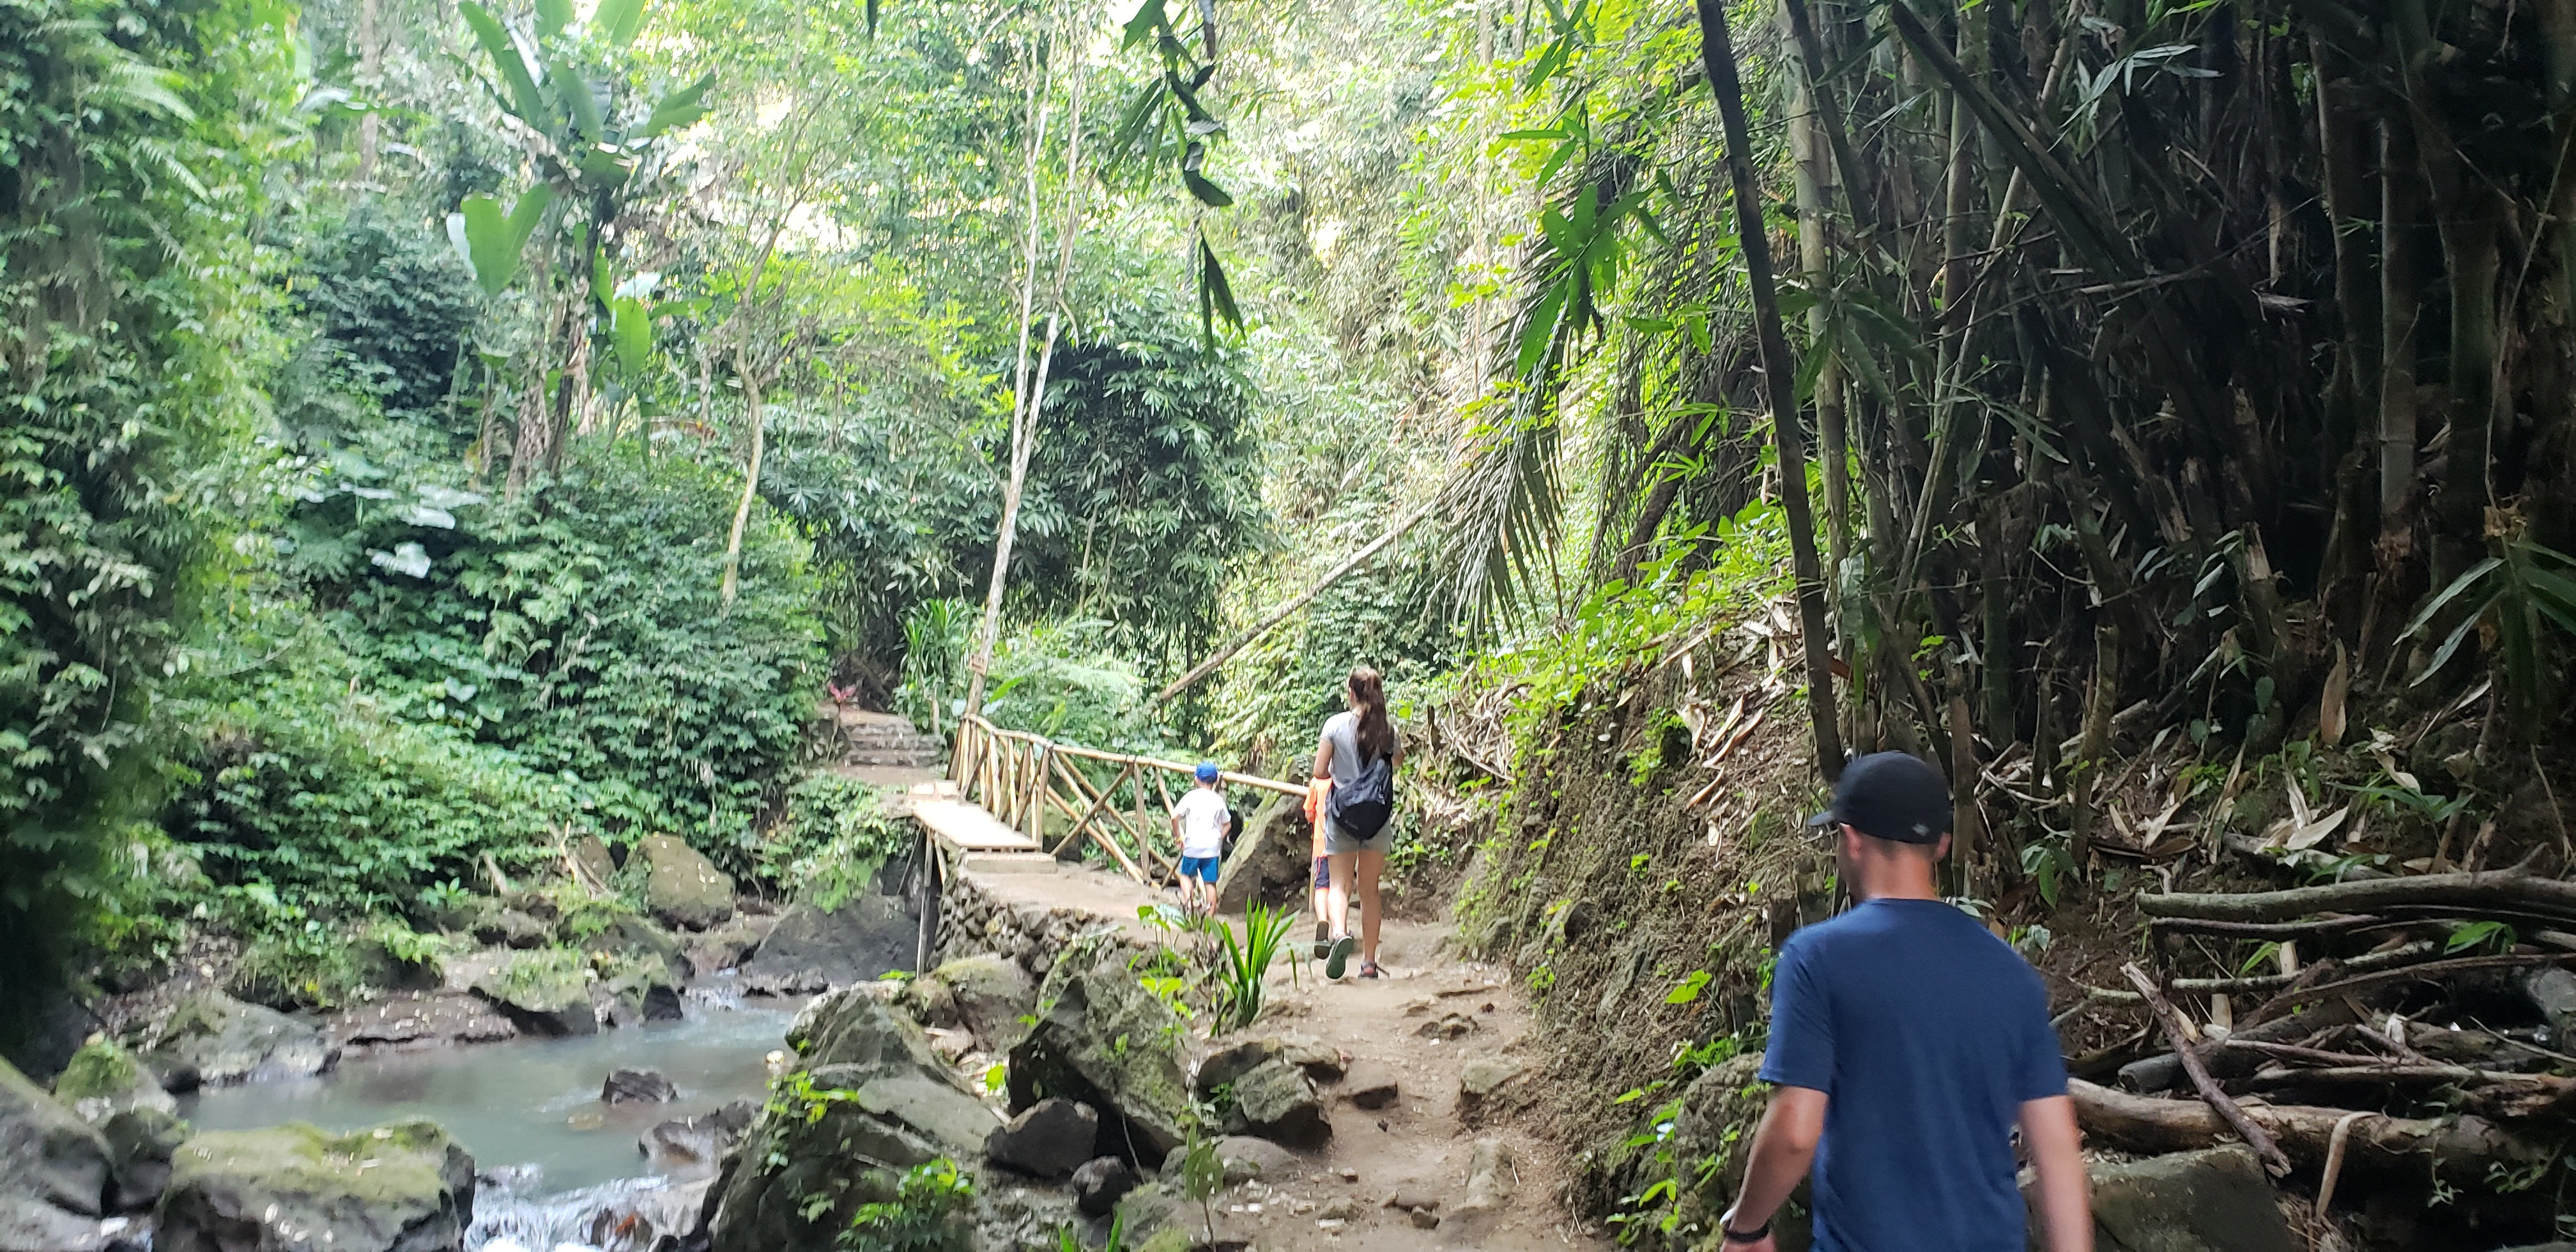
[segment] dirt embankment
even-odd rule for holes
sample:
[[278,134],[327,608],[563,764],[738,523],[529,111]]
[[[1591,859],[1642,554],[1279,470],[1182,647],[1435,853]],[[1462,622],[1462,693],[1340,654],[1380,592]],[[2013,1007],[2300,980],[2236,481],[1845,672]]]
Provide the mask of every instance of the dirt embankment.
[[[1762,664],[1762,640],[1736,628],[1654,666],[1636,666],[1558,709],[1528,710],[1526,691],[1468,688],[1407,730],[1419,747],[1408,800],[1419,846],[1400,868],[1403,897],[1415,908],[1450,905],[1464,954],[1500,963],[1528,992],[1536,1025],[1523,1046],[1542,1072],[1519,1095],[1530,1124],[1570,1149],[1566,1202],[1580,1214],[1689,1224],[1697,1201],[1728,1186],[1756,1100],[1735,1100],[1763,1036],[1770,954],[1790,931],[1835,911],[1829,856],[1799,825],[1823,800],[1789,666]],[[2200,1034],[2288,1011],[2272,1001],[2323,958],[2366,971],[2420,959],[2478,957],[2511,967],[2383,983],[2354,998],[2382,1027],[2393,1013],[2415,1031],[2485,1031],[2508,1060],[2552,1038],[2518,981],[2576,926],[2448,908],[2385,919],[2287,944],[2151,926],[2140,893],[2271,892],[2304,885],[2513,867],[2554,879],[2576,862],[2558,797],[2576,798],[2576,778],[2502,751],[2493,710],[2472,699],[2430,709],[2355,700],[2340,747],[2321,746],[2312,710],[2287,746],[2259,758],[2175,729],[2125,723],[2090,792],[2090,843],[2078,868],[2067,779],[2034,775],[2027,753],[2006,745],[1973,784],[1986,835],[1968,904],[2044,974],[2073,1072],[2102,1085],[2169,1046],[2121,970],[2136,961],[2170,989]],[[2398,1246],[2439,1233],[2424,1224],[2397,1230],[2364,1209],[2368,1195],[2406,1193],[2417,1210],[2433,1197],[2399,1188],[2345,1189],[2335,1221],[2349,1246]],[[2535,1185],[2519,1175],[2453,1209],[2497,1229],[2526,1226]],[[2444,1115],[2436,1090],[2333,1091],[2340,1104],[2403,1119]],[[2268,1070],[2243,1089],[2257,1103],[2329,1106],[2324,1093]],[[2283,1183],[2283,1204],[2312,1226],[2316,1169],[2304,1168]],[[2361,1044],[2309,1034],[2320,1052]],[[2491,1073],[2532,1068],[2487,1058]],[[1683,1185],[1644,1200],[1667,1177]]]

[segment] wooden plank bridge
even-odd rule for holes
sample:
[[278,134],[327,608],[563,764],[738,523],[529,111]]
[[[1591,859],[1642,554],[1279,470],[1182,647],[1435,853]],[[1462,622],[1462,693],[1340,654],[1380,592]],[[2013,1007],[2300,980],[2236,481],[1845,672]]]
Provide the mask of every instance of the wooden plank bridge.
[[[968,716],[955,728],[947,779],[915,785],[899,804],[921,829],[907,889],[920,919],[919,967],[928,968],[936,949],[940,887],[961,872],[1056,872],[1061,864],[1080,861],[1086,849],[1097,848],[1137,887],[1153,890],[1178,880],[1177,861],[1164,850],[1177,797],[1194,784],[1194,765],[1062,743],[1028,732],[1004,729],[979,716]],[[1304,799],[1307,786],[1231,771],[1220,774],[1223,785]]]

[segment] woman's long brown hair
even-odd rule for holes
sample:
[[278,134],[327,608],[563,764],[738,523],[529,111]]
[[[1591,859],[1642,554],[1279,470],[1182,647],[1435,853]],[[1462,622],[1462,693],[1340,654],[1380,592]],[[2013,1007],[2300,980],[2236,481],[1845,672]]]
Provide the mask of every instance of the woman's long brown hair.
[[1351,697],[1359,703],[1356,740],[1363,761],[1372,761],[1382,756],[1391,756],[1397,748],[1397,739],[1388,714],[1382,676],[1377,670],[1364,664],[1355,667],[1347,679],[1347,689]]

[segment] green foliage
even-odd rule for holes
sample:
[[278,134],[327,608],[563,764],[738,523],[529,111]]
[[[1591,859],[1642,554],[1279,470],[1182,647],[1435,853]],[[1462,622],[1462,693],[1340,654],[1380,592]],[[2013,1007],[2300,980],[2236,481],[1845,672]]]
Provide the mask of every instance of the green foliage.
[[[716,473],[687,461],[604,448],[576,459],[563,479],[539,485],[515,503],[458,503],[451,528],[411,511],[369,511],[356,491],[307,506],[347,527],[348,543],[393,557],[314,588],[338,632],[381,685],[387,710],[415,720],[451,724],[573,788],[581,808],[612,832],[677,831],[738,869],[746,865],[753,823],[775,775],[795,759],[818,691],[822,669],[804,544],[775,524],[756,527],[746,536],[742,593],[727,613],[717,601],[731,491]],[[407,543],[415,545],[410,569],[394,565]]]
[[975,1200],[974,1179],[946,1158],[937,1158],[904,1172],[895,1201],[862,1203],[835,1245],[845,1252],[965,1252],[974,1245],[971,1217]]
[[1249,1027],[1259,1014],[1264,1000],[1264,980],[1301,914],[1295,909],[1275,910],[1265,902],[1255,901],[1248,906],[1245,926],[1240,937],[1221,919],[1209,919],[1216,949],[1215,972],[1217,977],[1216,1014],[1220,1030]]
[[852,894],[866,889],[886,861],[908,849],[910,838],[903,825],[887,814],[880,788],[836,774],[814,772],[788,788],[780,815],[751,853],[755,871],[766,882],[821,910],[837,910]]
[[307,649],[292,666],[263,671],[260,680],[178,700],[180,717],[198,736],[181,757],[186,782],[169,812],[170,833],[193,847],[216,884],[252,886],[299,902],[297,908],[354,915],[406,906],[439,880],[480,879],[485,855],[510,874],[550,858],[554,831],[578,811],[573,788],[533,772],[506,750],[473,741],[457,727],[405,720],[374,698],[351,696],[330,670],[334,657],[327,649]]
[[916,724],[938,730],[953,722],[963,711],[962,702],[966,686],[963,660],[972,646],[972,632],[978,624],[973,604],[959,598],[928,599],[914,607],[904,618],[904,679],[898,694],[898,708]]
[[422,226],[369,201],[339,220],[313,224],[297,249],[299,263],[289,285],[294,309],[314,334],[297,348],[278,384],[278,425],[309,446],[326,446],[364,438],[375,417],[358,406],[369,401],[384,417],[427,423],[459,439],[472,437],[470,413],[460,422],[449,403],[479,315],[471,276],[447,244]]
[[1014,596],[1040,614],[1077,614],[1108,619],[1119,646],[1147,661],[1185,663],[1209,643],[1217,622],[1218,594],[1263,534],[1249,411],[1257,399],[1235,350],[1202,345],[1161,302],[1117,299],[1094,313],[1083,337],[1056,347],[1014,558]]
[[2491,623],[2499,647],[2502,675],[2517,716],[2527,733],[2539,724],[2549,685],[2541,663],[2545,621],[2567,636],[2576,638],[2576,558],[2520,537],[2499,541],[2499,555],[2485,558],[2462,573],[2421,608],[2400,637],[2400,642],[2423,633],[2445,608],[2459,602],[2458,620],[2413,681],[2420,684],[2442,670],[2478,626]]
[[1088,746],[1117,749],[1146,749],[1155,746],[1151,714],[1144,701],[1147,693],[1137,669],[1110,641],[1111,627],[1097,620],[1039,621],[1010,634],[997,646],[988,674],[984,715],[996,724]]
[[0,1038],[9,1034],[8,1010],[52,983],[58,962],[122,871],[103,861],[109,833],[151,788],[139,771],[152,697],[217,521],[203,511],[230,441],[258,406],[247,375],[270,345],[255,316],[261,301],[253,227],[266,207],[265,163],[289,152],[293,13],[266,0],[187,0],[167,5],[108,0],[11,0],[0,12],[0,232],[0,584],[0,884]]

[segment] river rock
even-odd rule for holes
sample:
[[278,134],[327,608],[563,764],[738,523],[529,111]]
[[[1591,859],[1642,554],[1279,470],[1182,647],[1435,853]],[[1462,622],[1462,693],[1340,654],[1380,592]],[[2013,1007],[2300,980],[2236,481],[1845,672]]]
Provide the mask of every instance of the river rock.
[[1266,1139],[1296,1147],[1319,1147],[1331,1137],[1332,1129],[1314,1084],[1300,1069],[1281,1060],[1270,1060],[1241,1075],[1233,1085],[1235,1100],[1253,1134]]
[[1185,1029],[1165,1003],[1139,985],[1119,949],[1069,952],[1050,974],[1038,1000],[1044,1011],[1026,1037],[1010,1050],[1008,1071],[1011,1108],[1022,1111],[1048,1095],[1077,1099],[1116,1121],[1106,1133],[1116,1142],[1131,1144],[1141,1160],[1157,1161],[1182,1142],[1181,1122],[1189,1103],[1188,1081],[1177,1054]]
[[1270,1060],[1281,1060],[1297,1067],[1316,1083],[1340,1082],[1348,1071],[1348,1062],[1339,1050],[1310,1035],[1291,1032],[1230,1041],[1217,1046],[1200,1065],[1194,1082],[1202,1097],[1233,1083],[1244,1074]]
[[611,1026],[626,1027],[653,1021],[675,1021],[684,1018],[679,978],[660,957],[612,957],[606,975],[590,984],[590,997],[599,1020]]
[[343,1010],[331,1018],[325,1032],[344,1047],[367,1049],[493,1042],[516,1038],[520,1032],[515,1024],[486,1001],[470,994],[443,991],[430,993],[403,993]]
[[584,835],[569,842],[567,851],[568,858],[576,883],[593,892],[605,892],[610,888],[617,869],[615,859],[605,842],[595,835]]
[[2295,1252],[2299,1249],[2275,1201],[2274,1189],[2251,1150],[2241,1145],[2228,1146],[2089,1168],[2097,1247],[2104,1252]]
[[1517,1163],[1507,1141],[1489,1137],[1476,1140],[1471,1148],[1467,1174],[1466,1199],[1452,1208],[1452,1216],[1462,1220],[1495,1212],[1506,1206],[1517,1187]]
[[476,1180],[472,1158],[440,1128],[428,1121],[408,1121],[334,1137],[304,1122],[264,1130],[200,1133],[175,1152],[170,1183],[159,1204],[156,1252],[243,1252],[248,1249],[328,1249],[332,1252],[459,1252],[471,1224]]
[[1078,1211],[1088,1217],[1105,1217],[1123,1197],[1140,1183],[1136,1172],[1127,1162],[1115,1156],[1103,1156],[1091,1160],[1075,1170],[1071,1180]]
[[737,1099],[707,1114],[659,1123],[639,1137],[639,1147],[654,1170],[679,1179],[712,1178],[725,1155],[739,1143],[759,1113],[760,1106],[749,1099]]
[[1343,1085],[1343,1094],[1358,1108],[1372,1111],[1387,1108],[1396,1102],[1400,1095],[1399,1082],[1394,1072],[1379,1062],[1363,1061],[1352,1067]]
[[165,1190],[171,1174],[174,1153],[189,1133],[189,1126],[170,1113],[147,1107],[118,1111],[99,1128],[110,1149],[112,1182],[111,1207],[124,1212],[139,1212],[150,1208]]
[[1305,817],[1302,797],[1280,796],[1271,800],[1252,818],[1232,854],[1226,858],[1217,885],[1218,909],[1230,913],[1242,913],[1251,902],[1301,899],[1312,882],[1312,831]]
[[[826,1252],[848,1226],[859,1203],[893,1199],[899,1171],[941,1157],[971,1161],[1001,1120],[981,1101],[907,1058],[866,1064],[818,1066],[804,1075],[813,1092],[848,1092],[847,1098],[806,1098],[791,1087],[775,1098],[783,1110],[764,1108],[738,1151],[731,1155],[710,1196],[712,1252]],[[813,1197],[831,1197],[831,1203],[817,1210]]]
[[937,1072],[945,1072],[921,1027],[889,1004],[890,985],[869,983],[846,987],[813,1000],[792,1022],[784,1038],[809,1067],[903,1061]]
[[546,922],[522,910],[505,907],[497,901],[487,901],[470,924],[469,931],[478,942],[520,950],[531,950],[546,947],[554,941],[553,928]]
[[903,995],[904,1002],[925,1024],[966,1030],[989,1052],[1006,1052],[1027,1030],[1023,1018],[1034,1012],[1038,988],[1016,961],[989,952],[952,959],[908,982]]
[[687,947],[680,938],[644,916],[603,902],[581,908],[562,928],[572,945],[595,957],[661,963],[677,975],[689,970]]
[[72,1108],[75,1114],[94,1125],[103,1123],[115,1114],[130,1109],[148,1109],[167,1115],[176,1113],[176,1100],[134,1056],[111,1041],[99,1040],[85,1045],[54,1080],[53,1097]]
[[319,1028],[265,1007],[248,1004],[210,989],[182,999],[155,1032],[143,1063],[165,1077],[192,1072],[196,1081],[208,1085],[226,1085],[245,1081],[312,1076],[330,1069],[340,1053]]
[[[1195,1206],[1186,1206],[1178,1182],[1147,1182],[1131,1190],[1116,1202],[1113,1208],[1127,1247],[1141,1249],[1151,1246],[1168,1230],[1188,1234],[1183,1226],[1195,1210]],[[1178,1245],[1184,1249],[1193,1245],[1185,1240]]]
[[[665,1187],[619,1191],[603,1196],[596,1206],[573,1224],[586,1238],[581,1246],[601,1252],[642,1252],[683,1242],[697,1229],[712,1179],[701,1179]],[[483,1252],[501,1252],[500,1245],[486,1244]]]
[[0,1060],[0,1248],[10,1252],[52,1252],[56,1249],[95,1249],[105,1245],[99,1222],[111,1208],[112,1152],[103,1135],[6,1062]]
[[1523,1072],[1523,1066],[1516,1062],[1497,1059],[1482,1059],[1468,1064],[1462,1072],[1460,1083],[1460,1098],[1462,1102],[1480,1103],[1488,1100]]
[[738,967],[756,951],[778,922],[774,915],[745,913],[724,925],[689,937],[684,954],[692,973],[702,977]]
[[588,1035],[599,1031],[599,1019],[589,993],[592,972],[581,954],[565,949],[551,949],[541,952],[517,953],[474,983],[474,991],[495,1005],[526,1033],[547,1036]]
[[677,1091],[665,1076],[652,1070],[616,1069],[603,1083],[601,1102],[608,1104],[647,1102],[667,1102],[677,1097]]
[[646,837],[636,845],[635,853],[644,857],[647,863],[646,904],[652,915],[673,926],[701,932],[730,920],[734,913],[734,881],[681,839],[666,834]]
[[991,1133],[983,1147],[986,1160],[1044,1180],[1065,1179],[1093,1155],[1100,1121],[1097,1111],[1071,1100],[1051,1097],[1037,1103]]
[[917,926],[895,898],[859,892],[829,914],[802,903],[788,907],[753,956],[740,967],[743,990],[757,994],[804,994],[874,980],[890,971],[907,969],[913,964],[918,941]]
[[1296,1158],[1285,1148],[1267,1139],[1239,1135],[1221,1137],[1212,1145],[1227,1185],[1235,1185],[1257,1178],[1277,1183],[1289,1178],[1297,1166]]

